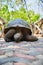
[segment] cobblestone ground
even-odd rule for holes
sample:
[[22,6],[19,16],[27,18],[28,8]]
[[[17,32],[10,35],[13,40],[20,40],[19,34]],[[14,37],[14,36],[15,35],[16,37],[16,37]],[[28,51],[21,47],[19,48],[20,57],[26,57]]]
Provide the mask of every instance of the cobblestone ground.
[[43,65],[43,38],[41,38],[37,41],[33,42],[27,42],[25,41],[17,43],[15,42],[11,42],[7,43],[2,39],[0,39],[0,65]]

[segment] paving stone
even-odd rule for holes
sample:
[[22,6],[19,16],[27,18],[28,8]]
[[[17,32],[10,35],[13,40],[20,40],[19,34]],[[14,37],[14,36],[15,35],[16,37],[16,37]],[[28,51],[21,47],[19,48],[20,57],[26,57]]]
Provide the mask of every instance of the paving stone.
[[9,62],[7,63],[1,65],[13,65],[13,63]]
[[35,49],[37,48],[31,48],[31,49],[28,54],[34,56],[42,54],[40,53],[42,52],[39,52]]
[[[16,50],[17,51],[24,54],[36,56],[36,55],[43,54],[43,48],[31,48],[27,50],[21,50],[23,49],[18,50],[20,49]],[[36,52],[36,53],[35,54],[35,52]]]
[[43,55],[37,55],[36,57],[39,59],[43,59]]
[[19,62],[18,63],[14,63],[14,65],[27,65],[27,64]]
[[40,42],[43,42],[43,36],[41,39],[40,37],[38,41]]
[[4,55],[6,53],[2,50],[0,50],[0,55]]
[[27,59],[33,59],[31,60],[37,59],[35,57],[30,55],[26,55],[16,52],[15,54],[14,52],[14,56],[15,56]]
[[12,56],[14,57],[10,57],[2,58],[0,60],[0,65],[3,64],[10,62],[16,62],[14,63],[19,62],[26,63],[26,64],[30,62],[28,59],[27,59],[16,57]]
[[36,50],[41,51],[43,51],[43,48],[36,48]]
[[33,63],[32,65],[43,65],[43,60],[39,60],[34,62]]
[[[4,39],[0,39],[0,65],[3,64],[1,65],[43,65],[43,38],[39,38],[39,40],[34,42],[27,42],[25,41],[17,43],[18,42],[9,42],[9,43],[4,41]],[[4,64],[4,63],[5,63],[6,64]]]
[[5,55],[7,56],[5,57],[9,57],[13,56],[13,52],[11,51],[9,53],[8,51]]

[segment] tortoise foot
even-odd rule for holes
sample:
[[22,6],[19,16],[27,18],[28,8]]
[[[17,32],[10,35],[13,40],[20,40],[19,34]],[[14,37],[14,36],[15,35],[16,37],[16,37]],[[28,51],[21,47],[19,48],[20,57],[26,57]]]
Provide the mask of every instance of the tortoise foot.
[[6,43],[7,42],[11,42],[11,39],[5,38]]
[[4,38],[6,42],[9,42],[13,40],[13,35],[15,34],[15,30],[13,29],[11,29],[6,33]]
[[28,41],[37,41],[38,39],[36,36],[28,35],[26,37],[27,42]]

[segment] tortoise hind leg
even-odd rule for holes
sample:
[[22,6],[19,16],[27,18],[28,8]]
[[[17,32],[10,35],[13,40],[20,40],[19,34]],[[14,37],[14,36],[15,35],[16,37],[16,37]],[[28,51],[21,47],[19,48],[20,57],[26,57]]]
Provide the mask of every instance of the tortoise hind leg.
[[4,38],[6,42],[9,42],[13,40],[13,36],[15,32],[15,30],[13,29],[11,29],[6,33]]
[[27,42],[28,41],[37,41],[38,39],[36,36],[28,35],[26,37]]

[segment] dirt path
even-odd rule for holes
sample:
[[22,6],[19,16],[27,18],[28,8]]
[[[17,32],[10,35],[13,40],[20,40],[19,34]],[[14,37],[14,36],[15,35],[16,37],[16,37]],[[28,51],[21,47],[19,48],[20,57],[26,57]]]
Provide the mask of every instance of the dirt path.
[[0,65],[43,65],[43,38],[40,38],[38,41],[34,42],[27,42],[25,41],[17,43],[15,42],[6,43],[3,39],[0,39]]

